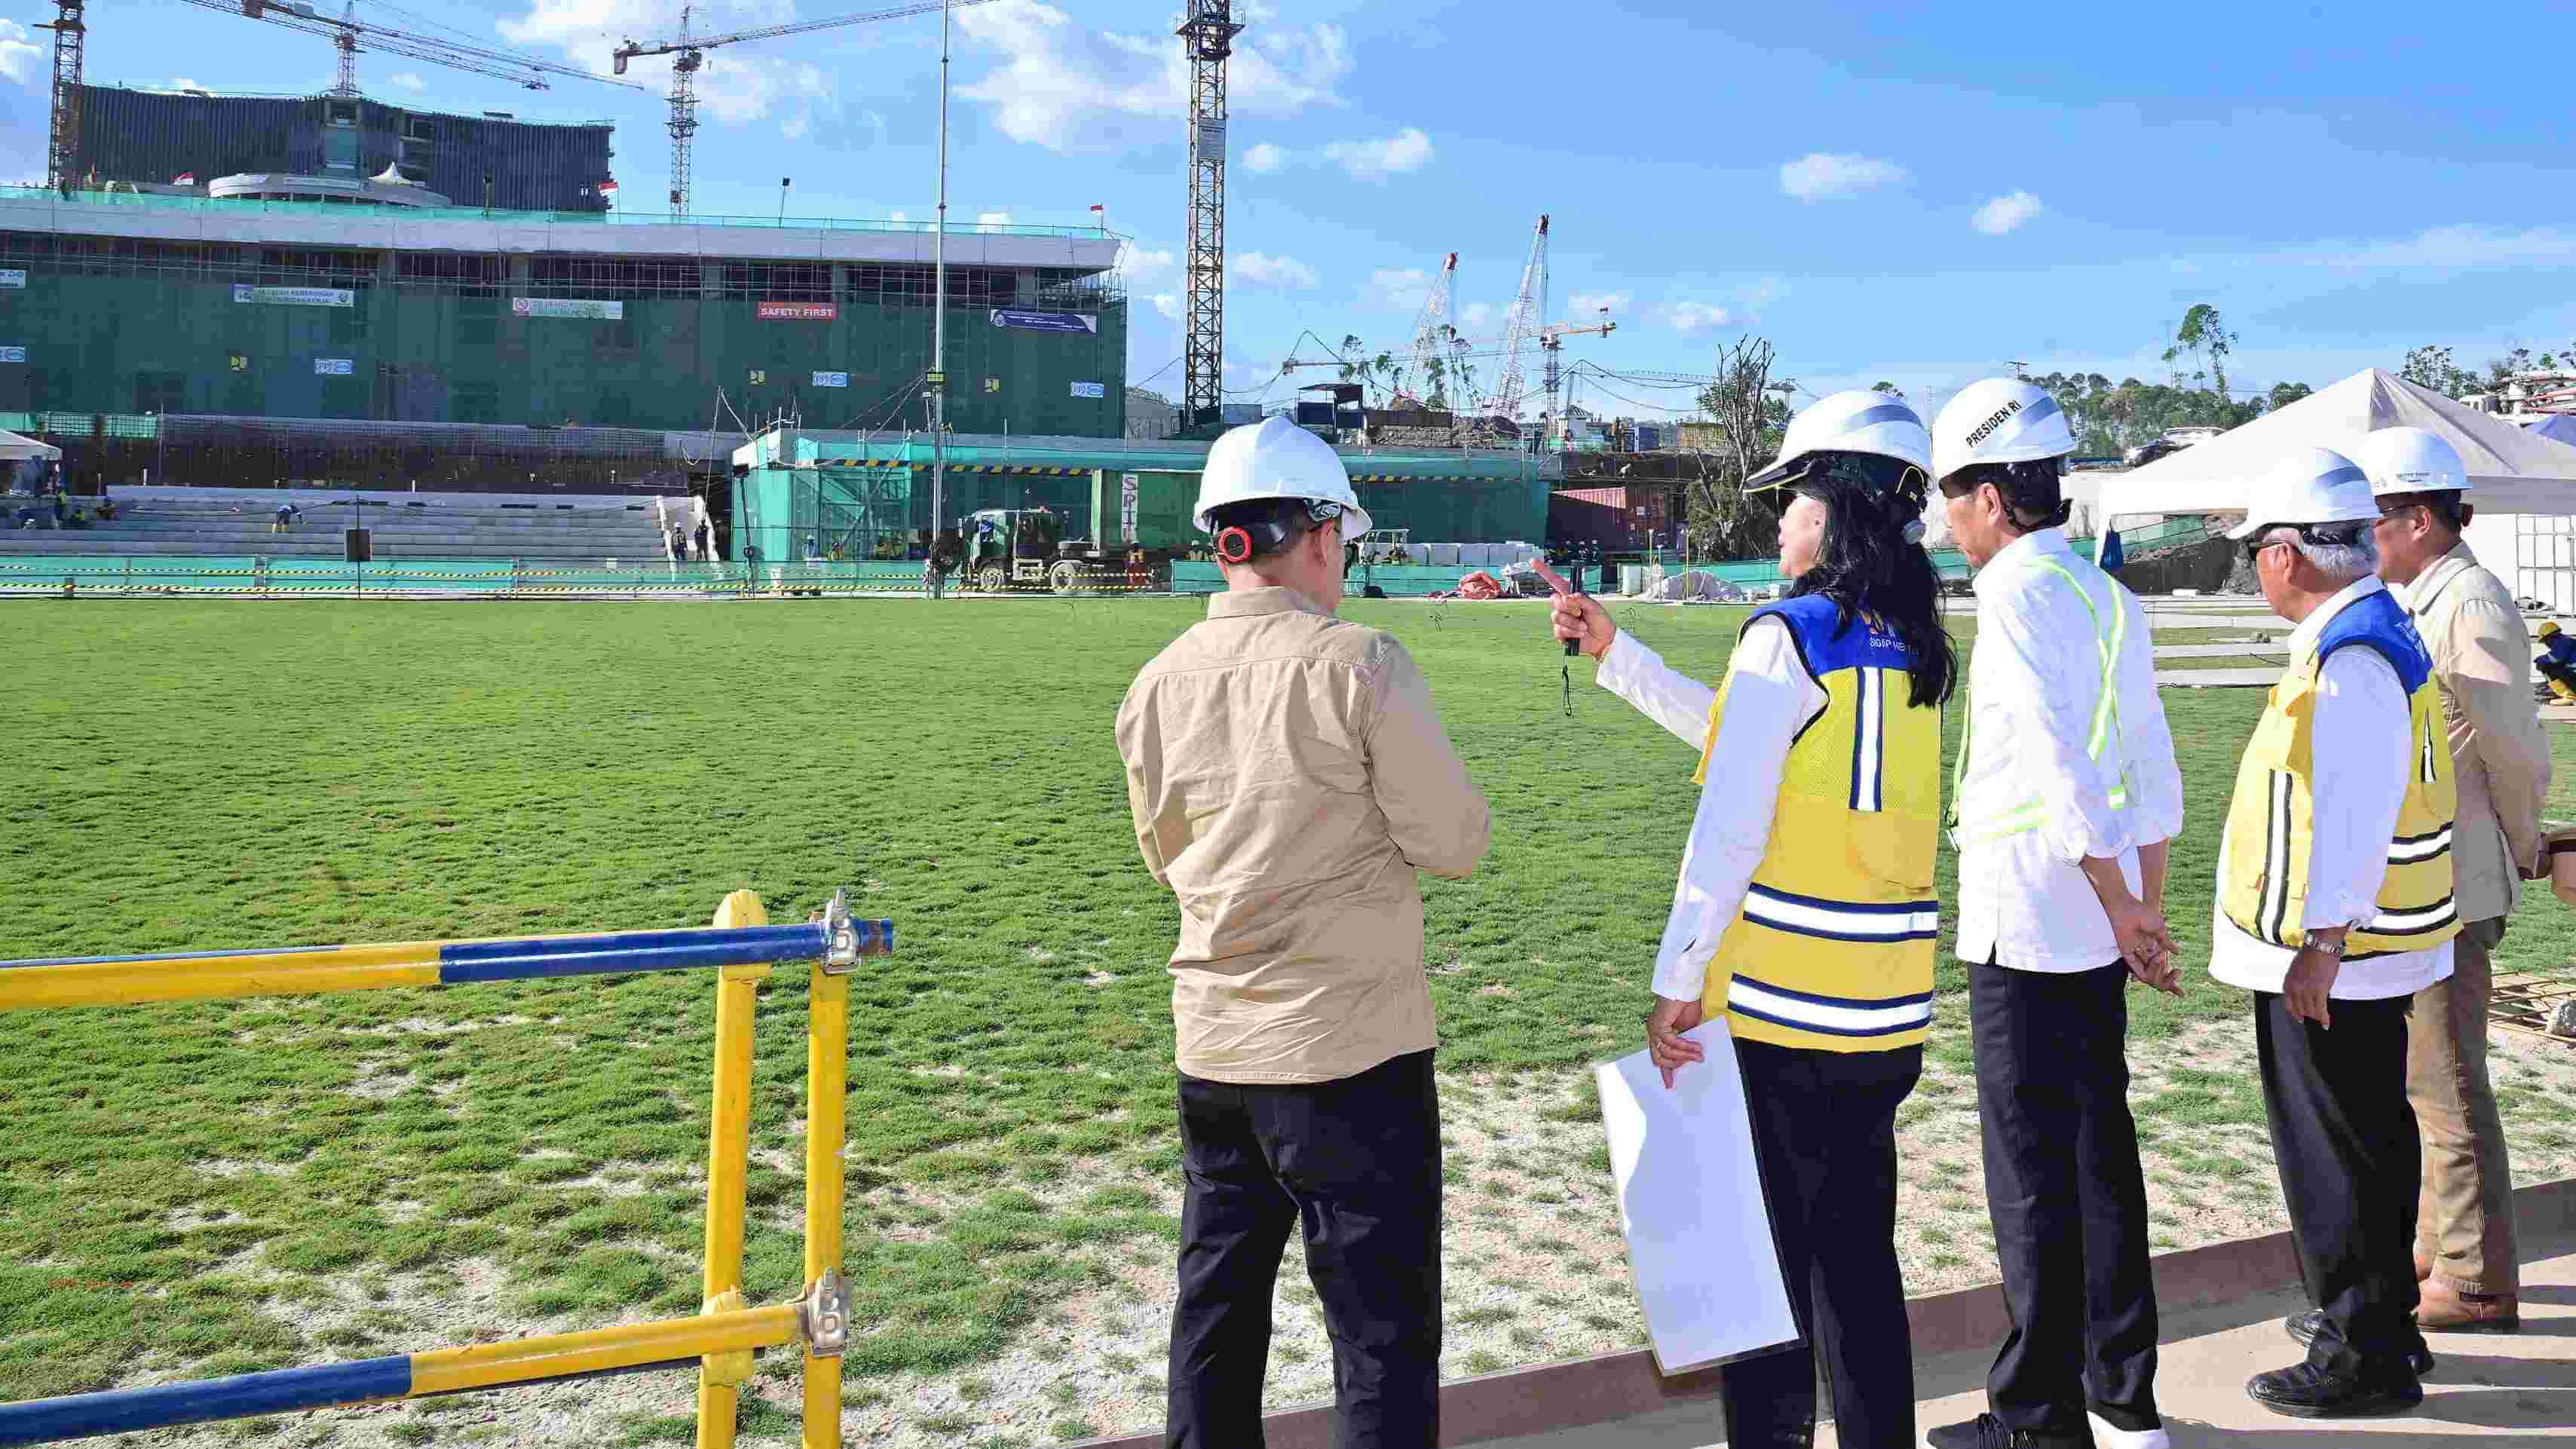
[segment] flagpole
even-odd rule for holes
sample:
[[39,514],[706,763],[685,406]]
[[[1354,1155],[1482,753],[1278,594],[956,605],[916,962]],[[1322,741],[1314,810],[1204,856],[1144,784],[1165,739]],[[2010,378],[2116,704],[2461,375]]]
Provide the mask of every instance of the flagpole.
[[937,200],[934,242],[934,353],[927,380],[926,411],[932,433],[933,455],[933,506],[932,549],[935,553],[944,524],[944,418],[946,279],[944,256],[945,215],[947,204],[948,99],[950,55],[950,3],[942,0],[942,48],[940,64],[940,109]]

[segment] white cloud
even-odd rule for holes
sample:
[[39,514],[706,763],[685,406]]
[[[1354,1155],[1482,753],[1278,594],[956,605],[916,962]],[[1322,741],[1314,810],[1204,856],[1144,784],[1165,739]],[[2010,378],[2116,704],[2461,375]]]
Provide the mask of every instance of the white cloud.
[[2018,228],[2039,214],[2045,208],[2039,198],[2025,190],[2016,190],[2010,193],[1993,198],[1978,207],[1971,219],[1976,230],[1990,236],[2004,235]]
[[173,92],[196,90],[201,91],[212,90],[199,81],[188,77],[173,77],[164,89]]
[[1181,314],[1178,296],[1173,293],[1166,292],[1154,294],[1150,301],[1157,313],[1169,320],[1178,320]]
[[2472,224],[2456,224],[2433,228],[2408,238],[2358,244],[2329,244],[2290,256],[2287,260],[2344,270],[2391,268],[2468,269],[2576,260],[2576,232],[2552,226],[2532,227],[2518,231]]
[[1231,269],[1239,279],[1257,285],[1311,289],[1319,285],[1320,278],[1313,267],[1286,255],[1272,256],[1257,252],[1237,253],[1231,260]]
[[1323,157],[1342,166],[1355,179],[1378,180],[1390,175],[1417,171],[1431,160],[1434,150],[1430,137],[1418,128],[1406,127],[1392,137],[1326,144],[1322,151]]
[[1293,153],[1272,143],[1262,142],[1254,145],[1244,153],[1243,165],[1252,172],[1265,174],[1278,169],[1292,159]]
[[810,112],[800,111],[781,123],[781,134],[789,141],[802,140],[811,128]]
[[1479,301],[1469,303],[1460,309],[1457,325],[1462,331],[1473,332],[1491,325],[1497,320],[1498,310],[1489,303]]
[[28,84],[47,74],[44,48],[32,42],[30,31],[16,20],[0,19],[0,74],[13,83]]
[[1570,298],[1567,304],[1568,315],[1579,320],[1587,320],[1604,308],[1616,314],[1630,310],[1631,296],[1622,290],[1602,293],[1577,293]]
[[1733,313],[1724,306],[1693,301],[1684,301],[1664,308],[1663,318],[1676,330],[1687,336],[1701,331],[1726,327],[1733,321]]
[[1147,251],[1130,242],[1121,249],[1120,265],[1130,288],[1142,288],[1173,269],[1177,263],[1174,253],[1167,249]]
[[909,220],[907,213],[900,210],[890,212],[888,219],[897,222],[904,222]]
[[1780,166],[1780,180],[1784,193],[1803,202],[1848,199],[1880,186],[1905,180],[1907,172],[1895,163],[1854,154],[1814,152]]
[[384,77],[384,83],[417,93],[424,90],[426,83],[418,73],[404,71]]
[[[1167,31],[1133,34],[1086,29],[1043,0],[1001,0],[957,12],[955,23],[969,44],[999,53],[998,68],[956,89],[959,97],[988,105],[998,128],[1011,139],[1060,152],[1105,152],[1180,141],[1187,108],[1189,68],[1178,41]],[[1340,27],[1319,22],[1308,26],[1262,24],[1238,43],[1228,66],[1229,113],[1237,117],[1291,117],[1309,106],[1343,104],[1336,87],[1352,68],[1346,35]],[[638,0],[537,0],[541,4],[642,3]]]
[[979,212],[975,219],[977,225],[989,225],[1006,226],[1012,224],[1012,215],[1008,210]]
[[1360,290],[1360,304],[1369,308],[1411,312],[1420,309],[1430,282],[1429,274],[1421,268],[1381,268],[1373,271]]

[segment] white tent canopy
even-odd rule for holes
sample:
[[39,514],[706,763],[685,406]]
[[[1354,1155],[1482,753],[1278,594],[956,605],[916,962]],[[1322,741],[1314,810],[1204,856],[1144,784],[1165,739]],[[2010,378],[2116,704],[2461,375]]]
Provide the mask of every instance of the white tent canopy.
[[2576,446],[2576,414],[2547,414],[2523,421],[2528,434]]
[[0,429],[0,460],[12,461],[30,459],[59,460],[61,456],[60,448]]
[[2576,515],[2576,446],[2550,441],[2507,421],[2482,413],[2374,367],[2220,435],[2104,483],[2098,513],[2107,524],[2134,515],[2241,513],[2256,478],[2293,449],[2317,445],[2350,454],[2364,433],[2394,426],[2417,426],[2441,435],[2458,449],[2469,472],[2474,502],[2483,514]]

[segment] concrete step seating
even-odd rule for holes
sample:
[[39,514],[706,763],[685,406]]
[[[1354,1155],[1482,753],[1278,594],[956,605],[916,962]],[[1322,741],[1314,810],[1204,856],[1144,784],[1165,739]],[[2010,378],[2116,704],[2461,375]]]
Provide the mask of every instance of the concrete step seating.
[[[349,493],[319,490],[139,488],[114,490],[120,517],[80,529],[0,528],[0,558],[34,556],[252,556],[338,559],[345,553],[344,530],[362,515],[378,560],[512,558],[533,562],[640,563],[664,560],[667,552],[651,499],[619,495],[363,494],[365,506],[351,506]],[[271,532],[274,510],[280,501],[294,502],[300,511],[285,533]],[[14,497],[0,502],[0,518],[35,501]],[[38,511],[50,520],[50,499]]]

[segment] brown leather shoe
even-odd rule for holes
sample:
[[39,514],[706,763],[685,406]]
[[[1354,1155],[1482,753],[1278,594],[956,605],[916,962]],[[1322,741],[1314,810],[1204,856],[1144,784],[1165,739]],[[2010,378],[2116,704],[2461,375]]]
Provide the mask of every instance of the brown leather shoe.
[[2427,1280],[2422,1286],[2415,1318],[2418,1328],[2426,1331],[2511,1333],[2520,1331],[2517,1298],[2508,1294],[2470,1294],[2458,1290],[2439,1278]]

